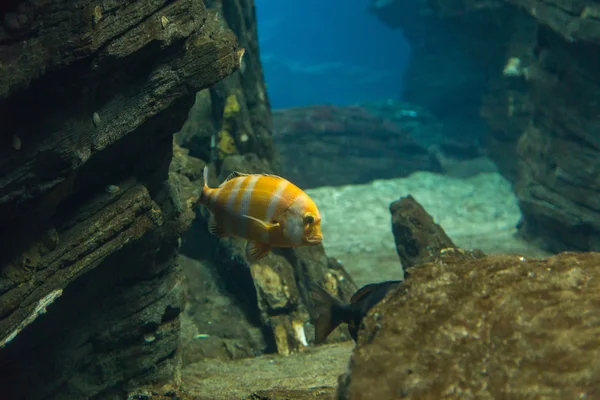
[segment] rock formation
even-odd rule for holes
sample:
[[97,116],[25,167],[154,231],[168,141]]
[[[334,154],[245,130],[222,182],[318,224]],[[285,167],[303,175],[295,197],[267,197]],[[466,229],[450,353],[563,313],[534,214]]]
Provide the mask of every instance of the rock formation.
[[458,248],[439,249],[445,235],[441,227],[431,225],[431,218],[420,205],[410,198],[404,198],[391,208],[392,214],[400,206],[414,216],[411,222],[402,224],[406,229],[395,232],[395,240],[405,248],[413,246],[416,254],[426,255],[410,267],[410,274],[399,288],[389,293],[366,317],[350,362],[350,369],[340,380],[338,399],[368,399],[473,398],[494,399],[504,396],[521,397],[536,393],[552,398],[584,398],[598,396],[600,385],[592,377],[597,374],[599,315],[594,306],[599,300],[598,253],[562,253],[545,259],[527,258],[516,255],[485,256],[480,251],[468,251]]
[[[599,12],[597,6],[589,6],[584,2],[574,2],[569,7],[522,1],[521,5],[535,16],[540,24],[533,60],[528,70],[531,98],[534,114],[527,128],[519,139],[518,152],[520,163],[520,175],[515,186],[523,214],[522,233],[527,237],[536,238],[541,237],[551,250],[558,251],[566,249],[583,250],[600,250],[600,181],[600,143],[598,133],[599,126],[597,97],[600,90],[600,59],[597,55],[600,38],[600,24],[593,16]],[[539,5],[539,15],[534,12],[535,6]]]
[[[600,250],[600,228],[597,175],[600,170],[597,134],[597,105],[594,99],[600,82],[596,53],[600,31],[596,16],[600,13],[596,5],[581,1],[572,2],[524,0],[499,0],[480,2],[434,0],[426,4],[415,0],[407,3],[403,1],[373,2],[372,10],[389,25],[402,27],[415,47],[413,65],[409,70],[407,99],[432,110],[445,124],[446,120],[436,109],[458,104],[472,110],[479,109],[487,124],[487,151],[507,178],[513,182],[524,215],[520,230],[526,238],[541,239],[549,250]],[[433,88],[428,79],[434,75],[428,65],[445,65],[437,85]],[[433,97],[448,91],[473,94],[468,99],[444,97],[438,103]],[[471,68],[466,70],[453,65],[458,58],[471,60]],[[438,42],[441,31],[447,34],[450,41]],[[460,57],[451,55],[460,50]],[[466,90],[454,90],[458,85]]]
[[280,153],[286,177],[302,187],[335,186],[364,183],[372,180],[407,176],[416,171],[441,171],[441,167],[435,158],[406,131],[391,121],[368,112],[365,108],[356,106],[341,107],[337,106],[319,105],[273,111],[273,119],[275,130],[274,140]]
[[502,396],[521,397],[530,395],[532,390],[549,398],[576,398],[597,396],[600,390],[599,382],[589,377],[598,375],[597,359],[600,351],[597,340],[600,329],[597,309],[592,305],[599,301],[598,268],[600,254],[562,253],[544,260],[510,256],[491,256],[472,260],[459,252],[447,252],[433,262],[413,268],[403,291],[392,293],[372,310],[364,325],[351,361],[352,370],[342,384],[341,399],[368,399],[469,398],[494,399]]
[[176,263],[180,236],[195,217],[169,177],[168,170],[172,155],[172,133],[183,124],[197,90],[211,86],[240,67],[237,38],[229,31],[223,29],[199,1],[132,1],[125,4],[58,0],[45,2],[3,2],[0,32],[0,113],[2,121],[0,155],[0,288],[0,385],[5,398],[109,398],[136,386],[172,379],[178,368],[179,316],[183,306],[182,274]]
[[414,198],[409,195],[390,204],[392,231],[396,245],[396,249],[404,271],[404,276],[407,277],[407,269],[415,265],[421,264],[445,249],[451,249],[456,247],[452,241],[443,230]]

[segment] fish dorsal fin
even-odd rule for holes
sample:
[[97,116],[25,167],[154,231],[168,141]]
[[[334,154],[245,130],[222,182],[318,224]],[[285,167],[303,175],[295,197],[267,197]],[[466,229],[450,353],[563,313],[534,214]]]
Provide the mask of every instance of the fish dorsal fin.
[[249,263],[254,263],[258,261],[268,255],[271,250],[271,246],[268,244],[255,241],[248,241],[246,247],[246,257]]
[[277,178],[280,179],[285,179],[277,175],[273,174],[263,173],[259,173],[261,174],[257,174],[259,175],[267,177]]
[[244,173],[237,171],[232,171],[221,184],[220,186],[231,180],[239,177],[243,177],[252,175],[256,175],[260,176],[269,177],[280,179],[285,179],[277,175],[265,173],[253,173],[255,174]]
[[236,171],[234,171],[230,173],[222,183],[222,184],[226,182],[235,178],[244,176],[248,176],[249,174],[244,173]]
[[375,289],[381,284],[377,283],[374,283],[372,284],[368,284],[362,287],[353,294],[350,300],[352,304],[360,302],[361,300]]
[[394,281],[388,281],[376,283],[368,284],[362,287],[354,293],[350,300],[351,303],[354,304],[360,302],[364,297],[368,295],[374,290],[382,286],[394,285],[402,281],[396,280]]

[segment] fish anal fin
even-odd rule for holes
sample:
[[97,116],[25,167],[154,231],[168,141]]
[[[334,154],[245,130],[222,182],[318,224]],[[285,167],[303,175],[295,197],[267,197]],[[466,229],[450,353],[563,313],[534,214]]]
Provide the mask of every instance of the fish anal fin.
[[266,256],[270,253],[272,247],[268,244],[255,241],[248,241],[246,247],[246,257],[249,263],[253,263],[257,262]]
[[208,229],[210,233],[211,234],[218,237],[226,237],[227,235],[220,226],[217,222],[213,214],[211,214],[208,220]]

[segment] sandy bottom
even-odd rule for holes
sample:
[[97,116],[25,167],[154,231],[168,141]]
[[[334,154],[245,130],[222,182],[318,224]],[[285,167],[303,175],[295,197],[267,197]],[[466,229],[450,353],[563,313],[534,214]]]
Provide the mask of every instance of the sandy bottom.
[[457,246],[468,249],[478,248],[488,254],[515,253],[531,257],[548,255],[539,248],[515,237],[516,226],[521,216],[517,201],[509,182],[496,173],[488,172],[465,178],[458,178],[424,172],[418,172],[406,178],[374,181],[368,184],[308,189],[307,193],[315,200],[321,212],[325,248],[328,255],[338,258],[345,266],[359,286],[372,282],[402,278],[402,270],[396,252],[391,227],[390,203],[411,194],[443,228]]
[[226,400],[253,398],[257,399],[272,398],[331,398],[338,385],[338,376],[347,371],[349,358],[354,346],[353,342],[308,347],[303,351],[288,356],[266,355],[254,358],[231,361],[222,361],[211,359],[191,364],[182,371],[183,390],[200,398]]

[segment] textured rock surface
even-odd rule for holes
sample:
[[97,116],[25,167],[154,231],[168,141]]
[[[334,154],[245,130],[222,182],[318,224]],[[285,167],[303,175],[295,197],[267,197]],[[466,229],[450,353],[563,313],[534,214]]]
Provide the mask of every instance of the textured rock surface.
[[408,133],[392,122],[370,113],[363,108],[355,106],[343,107],[323,105],[273,111],[273,119],[277,148],[281,155],[285,176],[298,185],[304,188],[364,183],[372,180],[407,176],[416,171],[441,171],[441,167],[435,158],[430,155],[426,148],[417,143]]
[[178,239],[194,217],[189,208],[191,197],[180,196],[178,173],[168,171],[172,155],[172,133],[182,125],[197,90],[208,87],[240,67],[236,36],[220,27],[199,0],[114,2],[56,1],[3,3],[0,31],[0,141],[0,346],[0,387],[7,398],[113,398],[138,385],[173,379],[178,368],[179,315],[183,306],[182,276],[177,262]]
[[[214,160],[219,168],[224,159],[231,155],[254,153],[264,162],[273,163],[273,149],[271,119],[271,113],[259,56],[256,19],[253,0],[205,0],[206,5],[214,12],[213,17],[222,30],[231,29],[239,39],[239,46],[245,49],[240,70],[212,87],[197,94],[196,101],[183,128],[176,136],[179,144],[190,149],[190,154],[205,161]],[[212,136],[216,142],[215,154],[210,154]]]
[[393,234],[397,252],[404,270],[405,276],[408,268],[422,263],[443,249],[456,247],[452,241],[443,230],[413,197],[409,195],[398,200],[390,204],[390,210],[392,217],[392,234]]
[[[587,250],[600,250],[600,143],[598,132],[600,121],[598,117],[600,85],[600,59],[597,55],[600,32],[593,42],[589,37],[598,23],[588,18],[573,17],[571,13],[558,8],[549,14],[542,13],[540,18],[552,26],[558,25],[562,28],[557,33],[544,26],[539,29],[535,58],[530,67],[531,100],[534,108],[534,116],[519,141],[520,176],[516,184],[516,190],[523,213],[522,231],[526,237],[541,238],[552,252],[566,249]],[[583,4],[573,3],[574,13],[585,14]],[[574,41],[580,38],[590,42]]]
[[351,361],[351,370],[342,381],[340,391],[342,399],[451,398],[471,399],[522,398],[530,396],[532,392],[548,398],[596,398],[600,392],[600,386],[596,378],[598,374],[600,316],[597,307],[600,297],[599,253],[562,253],[544,260],[512,256],[491,256],[473,260],[457,251],[445,253],[434,262],[413,268],[403,290],[393,292],[374,308],[367,318]]

